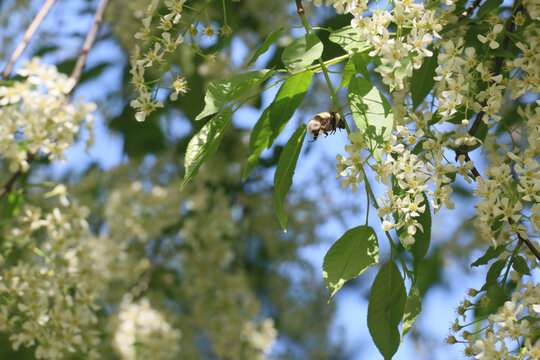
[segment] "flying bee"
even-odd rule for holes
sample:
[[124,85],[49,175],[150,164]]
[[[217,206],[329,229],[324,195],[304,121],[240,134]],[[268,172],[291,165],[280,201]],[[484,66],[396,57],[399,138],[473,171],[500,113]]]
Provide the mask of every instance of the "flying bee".
[[329,133],[335,133],[337,129],[345,129],[345,120],[341,118],[337,112],[322,112],[317,114],[311,118],[307,125],[307,131],[314,135],[312,142],[316,140],[320,135],[325,134],[327,137]]

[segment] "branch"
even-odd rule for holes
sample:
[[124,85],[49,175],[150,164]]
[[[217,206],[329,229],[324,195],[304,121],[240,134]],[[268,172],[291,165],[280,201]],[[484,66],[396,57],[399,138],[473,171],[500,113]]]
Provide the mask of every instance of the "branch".
[[[15,183],[19,177],[23,175],[24,172],[21,170],[16,171],[18,172],[13,173],[6,183],[4,185],[0,190],[0,199],[6,195],[12,190]],[[34,151],[28,151],[27,154],[27,163],[29,164],[33,161],[36,154],[36,152]]]
[[97,32],[99,25],[102,21],[104,12],[108,2],[108,0],[102,0],[101,4],[95,12],[94,21],[90,30],[86,37],[85,41],[80,51],[76,64],[72,73],[70,77],[75,80],[75,84],[69,93],[66,96],[65,101],[66,105],[70,100],[78,83],[79,83],[83,68],[85,66],[88,54],[94,42]]
[[0,77],[4,79],[8,78],[15,63],[22,53],[28,44],[31,38],[34,34],[40,24],[56,0],[47,0],[43,6],[35,17],[30,25],[26,31],[24,36],[22,40],[17,47],[12,55],[10,60],[4,69]]
[[[519,0],[516,0],[513,5],[511,14],[507,20],[505,25],[505,29],[507,33],[512,31],[514,26],[512,16],[522,7]],[[474,136],[480,125],[485,114],[486,113],[482,110],[478,112],[472,125],[468,132],[469,136]],[[467,145],[463,145],[454,149],[456,156],[456,161],[460,155],[464,155],[466,161],[470,161],[470,158],[468,154],[469,149]],[[495,57],[494,76],[499,75],[502,69],[503,60],[504,60],[502,56]],[[480,0],[475,0],[462,15],[468,16],[472,10],[480,4]],[[503,51],[508,47],[509,39],[508,35],[505,34],[501,47]],[[471,171],[475,177],[481,176],[478,170],[474,166]],[[481,106],[483,107],[486,105],[486,101]]]
[[461,20],[471,15],[474,10],[480,5],[481,0],[476,0],[459,16],[459,20]]
[[297,11],[298,14],[304,14],[305,12],[303,8],[303,6],[301,0],[294,0],[296,1]]
[[[538,249],[536,249],[536,248],[532,242],[527,239],[525,239],[516,231],[518,238],[519,242],[524,243],[540,262],[540,253]],[[510,218],[508,218],[509,225],[510,224],[514,224],[514,221]]]

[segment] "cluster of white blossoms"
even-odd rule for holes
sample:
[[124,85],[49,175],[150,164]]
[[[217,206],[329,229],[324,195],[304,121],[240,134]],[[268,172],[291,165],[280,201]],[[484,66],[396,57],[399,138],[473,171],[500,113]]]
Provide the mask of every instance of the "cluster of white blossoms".
[[145,298],[135,301],[129,293],[123,300],[119,307],[118,313],[114,320],[111,322],[110,327],[114,329],[113,344],[117,352],[123,360],[152,359],[159,360],[178,359],[180,355],[180,341],[181,333],[178,329],[174,329],[166,320],[166,315],[152,307],[149,300]]
[[[505,247],[498,257],[510,266],[517,256],[526,261],[520,262],[521,270],[538,268],[537,259],[522,242],[527,242],[538,249],[538,232],[540,228],[540,175],[538,161],[540,153],[540,101],[518,105],[516,116],[523,120],[505,126],[508,136],[501,136],[491,130],[502,121],[505,99],[540,93],[540,73],[538,5],[531,1],[523,2],[523,7],[507,18],[492,15],[483,20],[486,30],[475,36],[479,46],[466,46],[465,38],[467,27],[457,27],[439,36],[443,25],[456,24],[458,18],[450,14],[456,7],[449,3],[447,9],[425,10],[422,5],[396,1],[391,11],[373,11],[373,15],[353,18],[353,26],[363,30],[363,40],[375,49],[369,55],[379,57],[381,64],[375,67],[385,84],[389,86],[393,102],[394,132],[381,160],[375,163],[367,150],[361,133],[350,133],[349,138],[351,145],[346,145],[347,156],[337,155],[337,178],[344,178],[343,187],[355,192],[365,176],[367,166],[374,170],[376,182],[386,185],[385,199],[379,199],[378,215],[383,219],[382,228],[386,231],[396,228],[404,245],[414,244],[416,231],[424,231],[417,218],[425,211],[429,211],[428,200],[435,212],[442,207],[454,209],[450,196],[453,190],[450,184],[459,176],[469,183],[476,182],[474,193],[478,198],[475,222],[482,240],[495,248]],[[530,283],[518,285],[509,302],[487,318],[488,329],[480,339],[465,331],[466,354],[481,359],[508,358],[508,339],[520,339],[522,355],[531,359],[540,358],[539,342],[534,343],[533,329],[524,316],[536,316],[540,308],[539,287]],[[433,56],[429,47],[438,53],[434,88],[426,101],[417,108],[413,107],[408,79],[414,70],[420,67],[425,57]],[[479,145],[489,162],[481,175],[467,154],[470,148]],[[518,57],[494,57],[488,52],[506,47],[510,40],[518,51]],[[350,7],[358,1],[326,1],[351,14]],[[508,38],[508,25],[516,29],[527,42]],[[412,26],[408,36],[402,36],[400,29],[403,25]],[[396,33],[390,34],[387,27],[392,23],[397,27]],[[488,295],[483,295],[481,306],[490,301]],[[470,302],[460,310],[471,308]],[[483,134],[476,130],[483,126]]]
[[[168,13],[156,16],[156,11],[159,1],[154,1],[148,6],[145,16],[142,20],[142,27],[139,32],[135,34],[135,38],[140,41],[141,45],[136,45],[131,58],[131,67],[132,83],[138,95],[136,99],[132,100],[131,105],[136,111],[135,117],[137,121],[144,121],[148,115],[158,108],[163,106],[163,102],[155,100],[165,74],[160,74],[161,78],[157,80],[153,79],[147,79],[147,70],[160,69],[168,62],[167,58],[172,56],[180,45],[184,42],[185,27],[181,22],[185,0],[168,0],[163,2]],[[170,96],[170,100],[176,100],[179,94],[185,94],[188,90],[186,81],[182,76],[174,74],[174,70],[171,68],[166,71],[170,71],[173,78],[170,82],[169,88],[173,90]],[[153,33],[156,29],[160,32],[159,37]]]
[[[540,340],[537,335],[538,325],[534,320],[540,315],[540,285],[530,281],[522,283],[521,276],[516,272],[511,272],[510,277],[517,282],[516,290],[512,293],[510,301],[506,301],[497,311],[487,316],[487,323],[485,327],[477,331],[483,335],[463,330],[468,325],[462,325],[457,318],[454,323],[451,330],[457,335],[449,335],[446,340],[450,344],[461,343],[466,346],[464,352],[466,356],[473,356],[478,360],[497,359],[512,359],[517,355],[522,359],[540,359]],[[458,309],[463,321],[467,320],[466,312],[474,310],[475,306],[474,301],[465,300]],[[468,294],[472,299],[479,293],[476,289],[470,289]],[[490,300],[486,294],[477,301],[488,303]]]
[[49,160],[64,159],[64,151],[73,145],[79,132],[80,127],[84,126],[90,130],[90,138],[86,144],[91,145],[93,138],[92,127],[93,117],[90,113],[97,107],[92,103],[67,103],[67,96],[72,90],[75,85],[75,80],[57,71],[56,67],[42,64],[39,58],[35,58],[25,63],[18,73],[23,79],[11,80],[0,86],[0,116],[2,120],[0,124],[0,153],[4,161],[8,164],[10,172],[26,172],[29,167],[29,158],[39,154],[47,156]]
[[[197,190],[186,205],[188,210],[180,234],[189,250],[182,254],[182,268],[180,272],[183,279],[182,297],[191,304],[189,317],[184,318],[188,332],[183,333],[192,340],[195,334],[192,329],[200,329],[209,337],[214,353],[220,358],[243,359],[265,359],[267,353],[276,340],[277,332],[271,319],[261,317],[261,304],[250,288],[249,274],[235,265],[237,254],[239,228],[232,211],[230,201],[224,191],[212,192],[207,189],[203,191]],[[222,336],[223,333],[234,334],[241,334],[240,338]],[[209,223],[206,219],[213,219]]]
[[[167,359],[181,356],[196,358],[200,357],[197,338],[204,336],[208,342],[208,346],[217,357],[236,359],[264,359],[278,335],[272,319],[262,316],[260,301],[254,293],[248,274],[243,267],[236,266],[237,257],[241,256],[238,241],[242,226],[235,219],[233,206],[228,196],[207,186],[205,181],[191,184],[189,192],[179,192],[177,186],[180,180],[176,171],[166,156],[152,164],[145,163],[122,165],[106,174],[87,177],[86,182],[77,184],[77,193],[85,193],[97,186],[104,186],[106,191],[102,194],[107,200],[92,210],[103,216],[107,235],[129,247],[123,255],[132,258],[129,263],[131,269],[137,269],[137,273],[153,274],[152,265],[165,270],[172,279],[165,285],[171,288],[166,298],[162,292],[149,288],[138,290],[131,280],[134,290],[124,296],[118,313],[108,327],[114,334],[114,347],[123,359],[146,359],[148,354],[155,354],[154,345],[176,350],[155,358]],[[149,313],[157,314],[155,309],[150,309],[150,301],[153,307],[167,303],[174,307],[165,319],[172,332],[178,335],[179,339],[167,338],[170,345],[160,339],[160,330],[145,329],[142,323],[135,325],[138,320],[132,317],[136,313],[135,309],[148,308]],[[199,177],[210,181],[223,181],[223,177],[216,174],[216,168],[202,168]],[[145,267],[142,263],[137,264],[133,258],[144,253],[153,264]],[[135,297],[144,296],[141,300],[130,300]],[[224,169],[226,176],[235,177]],[[151,279],[150,288],[155,283]]]
[[96,312],[101,309],[102,302],[107,294],[108,283],[125,275],[126,264],[121,261],[122,246],[106,237],[97,237],[90,232],[87,221],[88,209],[70,202],[64,197],[61,205],[48,210],[27,204],[2,230],[3,245],[2,270],[0,274],[0,331],[8,332],[12,346],[16,351],[20,346],[35,347],[35,356],[39,359],[58,359],[71,354],[86,354],[89,359],[100,359],[96,346],[101,342],[97,324],[98,320]]

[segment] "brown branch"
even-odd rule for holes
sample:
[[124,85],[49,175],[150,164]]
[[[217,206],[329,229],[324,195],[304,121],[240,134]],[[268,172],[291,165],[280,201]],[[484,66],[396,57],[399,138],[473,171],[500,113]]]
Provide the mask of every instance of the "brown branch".
[[298,14],[303,14],[305,13],[301,0],[294,0],[296,1],[297,11]]
[[[537,249],[536,248],[532,242],[527,239],[524,239],[517,231],[518,240],[522,243],[524,243],[540,262],[540,251]],[[510,218],[508,218],[508,221],[510,225],[514,224],[514,221]]]
[[83,68],[85,66],[88,54],[94,42],[99,26],[102,21],[104,12],[107,6],[108,0],[102,0],[101,4],[95,12],[94,21],[90,30],[87,35],[79,54],[76,64],[72,73],[70,77],[75,80],[75,84],[71,90],[66,96],[65,103],[69,102],[78,83],[79,83]]
[[477,7],[480,5],[481,0],[476,0],[459,16],[459,20],[461,20],[471,15],[472,13],[475,9]]
[[[512,8],[512,12],[506,22],[505,27],[506,32],[512,32],[514,25],[512,17],[521,8],[520,1],[516,0]],[[480,125],[485,114],[486,113],[482,110],[477,113],[474,122],[468,132],[469,136],[474,136]],[[460,155],[464,155],[466,161],[470,161],[469,153],[469,147],[465,144],[454,149],[456,156],[456,161]],[[495,58],[494,72],[493,70],[494,76],[500,75],[504,58],[501,55]],[[509,38],[506,33],[501,45],[502,51],[507,49],[509,42]],[[480,1],[476,0],[467,10],[464,14],[466,17],[468,12],[472,11],[479,5]],[[474,166],[471,171],[475,177],[481,176],[477,169]],[[486,105],[486,101],[483,102],[482,107]],[[491,84],[493,84],[492,80]]]
[[4,69],[0,77],[4,79],[8,78],[15,63],[18,59],[28,44],[31,38],[34,34],[40,24],[45,17],[52,6],[56,0],[47,0],[39,11],[26,31],[22,40],[18,45],[11,57],[9,62]]
[[[16,171],[18,172],[13,173],[6,183],[4,185],[0,190],[0,199],[6,195],[12,190],[14,185],[18,178],[24,174],[25,173],[21,170]],[[29,165],[32,161],[33,161],[36,154],[36,152],[32,151],[28,151],[27,154],[27,161]]]

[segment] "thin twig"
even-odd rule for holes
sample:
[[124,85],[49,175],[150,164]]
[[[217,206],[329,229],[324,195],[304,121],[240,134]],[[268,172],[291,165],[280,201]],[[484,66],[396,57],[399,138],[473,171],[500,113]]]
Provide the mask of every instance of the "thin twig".
[[[539,250],[535,247],[533,243],[527,239],[524,239],[517,231],[518,240],[522,243],[524,243],[540,262],[540,254]],[[508,218],[508,221],[510,225],[514,224],[514,221],[510,218]]]
[[482,0],[476,0],[460,15],[459,20],[461,20],[471,15],[477,6],[478,7],[481,1]]
[[[511,14],[507,20],[505,28],[507,33],[512,31],[514,26],[512,15],[516,13],[521,7],[519,0],[516,0],[513,5]],[[474,136],[480,125],[485,114],[486,113],[482,110],[477,113],[474,122],[468,132],[469,136]],[[465,144],[454,149],[456,156],[456,161],[460,155],[464,155],[466,161],[470,161],[469,153],[469,147]],[[499,56],[495,58],[495,64],[493,74],[495,76],[499,75],[502,69],[503,57]],[[506,50],[509,43],[509,38],[506,33],[501,45],[501,50]],[[481,1],[475,1],[467,10],[467,12],[472,11]],[[474,166],[471,171],[475,177],[481,176],[478,170]],[[495,83],[492,79],[491,84]],[[485,106],[486,102],[481,106]]]
[[77,84],[79,83],[83,68],[85,66],[88,54],[94,42],[97,32],[99,25],[102,21],[104,12],[107,6],[108,0],[102,0],[101,4],[96,11],[94,18],[94,21],[90,30],[87,35],[84,43],[81,49],[75,66],[70,78],[75,80],[75,84],[71,90],[66,96],[65,103],[69,102],[72,96]]
[[305,11],[304,10],[301,0],[294,0],[296,1],[297,11],[298,14],[304,14]]
[[22,40],[17,47],[13,53],[9,62],[4,69],[0,77],[4,79],[8,78],[15,63],[22,53],[28,44],[33,35],[44,18],[56,0],[47,0],[43,6],[35,17],[30,25],[26,31]]

